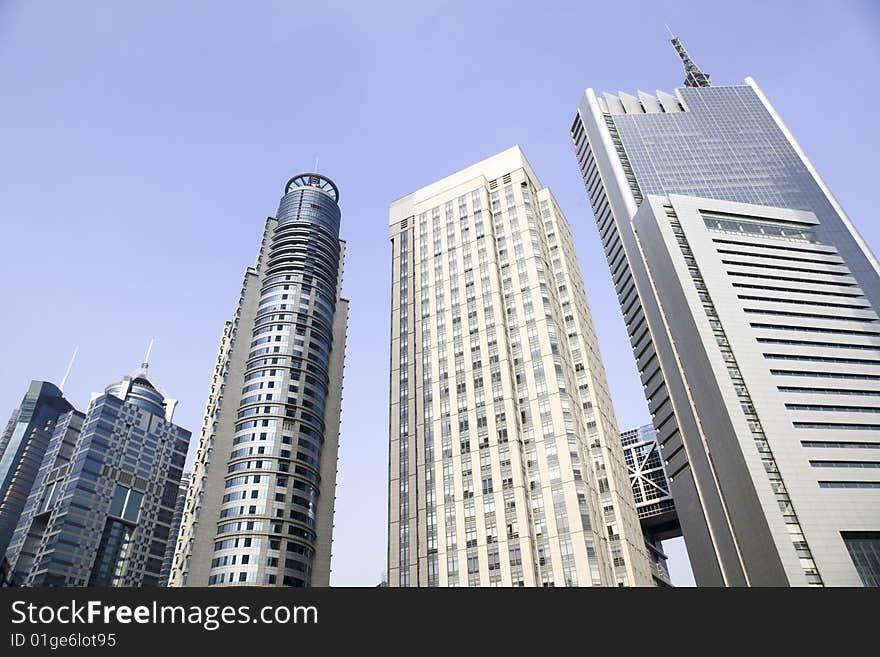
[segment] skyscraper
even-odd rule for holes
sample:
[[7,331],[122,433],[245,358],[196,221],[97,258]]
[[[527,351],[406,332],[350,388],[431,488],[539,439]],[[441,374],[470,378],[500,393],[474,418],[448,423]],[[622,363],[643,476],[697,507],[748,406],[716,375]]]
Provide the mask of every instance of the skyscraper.
[[547,188],[542,186],[519,148],[511,148],[397,200],[391,205],[392,286],[388,584],[392,586],[530,586],[651,585],[650,570],[622,454],[617,425],[567,221]]
[[340,215],[338,187],[328,178],[317,174],[300,174],[286,183],[276,218],[268,217],[256,265],[247,269],[237,311],[224,328],[171,575],[171,586],[242,585],[275,586],[329,586],[344,355],[348,301],[340,297],[344,243],[339,238]]
[[72,405],[64,398],[61,390],[51,383],[33,380],[19,407],[13,413],[0,440],[0,560],[5,554],[34,482],[42,460],[59,416],[73,409]]
[[712,86],[677,40],[672,41],[685,66],[686,84],[672,93],[598,95],[588,88],[570,130],[639,368],[696,579],[702,585],[858,585],[877,579],[880,572],[880,345],[880,281],[876,259],[756,83],[748,77],[742,85]]
[[658,443],[654,426],[649,424],[638,428],[622,432],[620,436],[633,493],[648,553],[652,563],[652,573],[658,586],[671,586],[671,580],[667,564],[667,558],[662,549],[662,541],[682,535]]
[[191,473],[185,471],[181,478],[179,486],[169,533],[170,538],[167,545],[162,568],[160,575],[160,585],[168,587],[169,583],[175,555],[180,528],[191,478]]
[[103,394],[95,394],[85,415],[73,409],[62,415],[56,424],[26,504],[11,541],[8,556],[17,583],[26,586],[159,586],[163,560],[171,534],[175,503],[191,433],[171,422],[176,403],[148,379],[146,363],[136,372],[107,387]]

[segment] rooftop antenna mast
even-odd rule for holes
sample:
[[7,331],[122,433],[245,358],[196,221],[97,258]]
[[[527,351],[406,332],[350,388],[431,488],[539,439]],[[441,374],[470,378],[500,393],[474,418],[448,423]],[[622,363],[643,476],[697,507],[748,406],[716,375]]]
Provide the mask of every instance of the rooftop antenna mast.
[[59,386],[59,390],[63,391],[65,385],[71,371],[74,362],[78,352],[78,346],[76,346],[68,364],[66,371],[61,381]]
[[695,64],[678,38],[671,30],[667,24],[666,28],[671,37],[671,42],[683,64],[685,72],[685,78],[684,85],[688,87],[707,87],[711,86],[709,75],[701,71],[697,65]]
[[145,373],[148,368],[149,360],[155,341],[155,337],[151,337],[146,354],[145,355],[143,363],[141,364],[141,368]]

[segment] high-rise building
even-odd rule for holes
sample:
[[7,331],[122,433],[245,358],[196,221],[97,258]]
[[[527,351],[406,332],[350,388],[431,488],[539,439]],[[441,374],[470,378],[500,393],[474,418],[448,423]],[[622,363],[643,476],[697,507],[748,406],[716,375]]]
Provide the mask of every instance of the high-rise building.
[[880,296],[877,260],[756,83],[748,77],[742,85],[712,86],[675,38],[672,42],[685,65],[686,83],[674,93],[599,95],[587,89],[570,130],[626,323],[698,585],[859,585],[880,574],[880,325],[877,312]]
[[0,559],[0,587],[12,587],[16,585],[14,578],[14,575],[10,569],[10,564],[5,556]]
[[651,586],[651,573],[623,458],[618,429],[568,223],[549,190],[541,185],[519,147],[513,147],[395,201],[391,206],[392,286],[388,584],[392,586]]
[[19,407],[13,412],[0,441],[0,559],[5,554],[34,482],[58,417],[74,408],[63,396],[62,391],[52,383],[33,380]]
[[167,544],[162,570],[160,574],[160,585],[168,587],[169,583],[182,519],[191,478],[191,472],[184,472],[180,482],[169,534],[170,537]]
[[34,587],[81,586],[159,586],[164,555],[171,536],[174,508],[191,433],[172,422],[175,403],[148,378],[145,363],[138,371],[107,387],[103,394],[95,394],[85,415],[73,409],[59,417],[9,547],[8,556],[17,584]]
[[667,564],[667,559],[662,547],[662,541],[681,536],[681,531],[669,486],[654,427],[650,424],[622,432],[620,437],[636,506],[645,540],[647,551],[653,567],[652,574],[657,586],[671,586],[671,580]]
[[247,269],[237,311],[224,328],[171,575],[170,586],[245,585],[270,586],[329,586],[329,580],[348,301],[340,297],[344,243],[339,238],[340,215],[338,188],[329,178],[316,174],[300,174],[286,183],[276,218],[268,217],[256,265]]

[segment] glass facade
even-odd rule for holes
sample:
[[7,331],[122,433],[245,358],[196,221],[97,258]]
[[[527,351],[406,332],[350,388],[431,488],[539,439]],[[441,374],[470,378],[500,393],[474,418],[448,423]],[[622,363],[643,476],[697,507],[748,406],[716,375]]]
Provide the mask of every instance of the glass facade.
[[108,387],[105,393],[94,399],[85,415],[73,410],[60,418],[48,446],[35,483],[13,537],[8,555],[17,581],[26,586],[162,586],[161,573],[168,544],[177,538],[172,535],[173,517],[191,433],[171,422],[174,404],[148,380],[144,369]]
[[637,196],[675,194],[810,211],[819,219],[814,238],[836,246],[873,303],[880,306],[880,288],[875,270],[821,187],[754,88],[745,86],[684,87],[678,90],[686,112],[617,114],[610,116],[634,176],[633,191]]
[[652,575],[657,586],[672,586],[666,561],[667,557],[662,550],[662,541],[682,535],[681,530],[655,428],[651,424],[623,432],[620,436],[634,498],[652,567]]
[[843,532],[842,536],[847,548],[864,586],[869,587],[880,587],[880,532]]
[[14,411],[0,440],[0,558],[5,553],[25,505],[50,439],[59,416],[71,410],[72,406],[64,398],[60,389],[48,382],[33,381],[19,408]]
[[[841,553],[840,532],[876,529],[876,469],[864,454],[877,439],[875,387],[878,376],[880,281],[876,260],[753,80],[737,86],[709,86],[707,77],[698,85],[689,76],[690,84],[671,94],[600,95],[587,90],[570,131],[632,344],[678,513],[688,513],[686,538],[697,583],[712,585],[856,585],[856,574]],[[642,504],[649,502],[644,480],[635,491]],[[650,466],[633,453],[630,466]]]
[[657,434],[652,424],[621,433],[621,440],[636,504],[641,519],[647,518],[674,511],[675,507],[669,488],[667,477],[657,441]]
[[[326,439],[337,430],[341,363],[335,366],[333,358],[344,345],[334,345],[334,329],[348,310],[338,311],[342,250],[339,238],[340,216],[337,187],[327,177],[307,173],[290,179],[274,220],[270,220],[260,257],[253,320],[238,328],[249,349],[236,360],[235,370],[242,375],[242,388],[228,393],[237,403],[214,540],[210,552],[206,585],[315,586],[316,553],[326,560],[329,578],[329,538],[324,542],[321,531],[328,533],[332,517],[323,522],[320,517],[322,494],[332,498],[335,485],[335,439]],[[332,460],[333,479],[324,481],[324,467]],[[197,466],[196,487],[202,485],[201,466]],[[184,522],[184,534],[195,530],[191,523]],[[329,442],[334,445],[331,456],[325,453]],[[328,415],[329,406],[338,410]],[[215,445],[216,433],[209,441]]]

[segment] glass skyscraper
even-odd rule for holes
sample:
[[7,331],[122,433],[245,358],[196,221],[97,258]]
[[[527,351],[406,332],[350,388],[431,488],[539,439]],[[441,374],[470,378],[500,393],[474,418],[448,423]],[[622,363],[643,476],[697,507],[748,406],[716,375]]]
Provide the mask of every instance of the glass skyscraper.
[[18,584],[36,587],[81,586],[159,586],[166,549],[172,537],[173,514],[191,433],[171,421],[176,403],[149,380],[145,366],[94,396],[85,415],[73,409],[58,418],[24,509],[10,543],[8,558]]
[[61,390],[52,383],[33,380],[20,406],[13,413],[0,440],[0,559],[4,555],[29,495],[59,416],[72,410],[72,405],[64,398]]
[[267,219],[256,265],[247,269],[237,311],[224,329],[183,516],[170,581],[171,586],[244,585],[269,586],[329,586],[343,369],[348,301],[340,297],[344,243],[339,237],[340,216],[338,187],[328,178],[311,172],[295,176],[286,184],[276,217]]
[[392,287],[388,585],[393,586],[652,586],[651,571],[624,462],[616,419],[568,223],[548,188],[543,187],[519,148],[514,147],[407,195],[391,205]]
[[698,585],[854,585],[877,580],[880,503],[880,288],[878,262],[756,83],[748,77],[742,85],[712,86],[675,38],[672,42],[685,64],[686,83],[674,93],[598,95],[588,88],[570,130],[626,323]]

